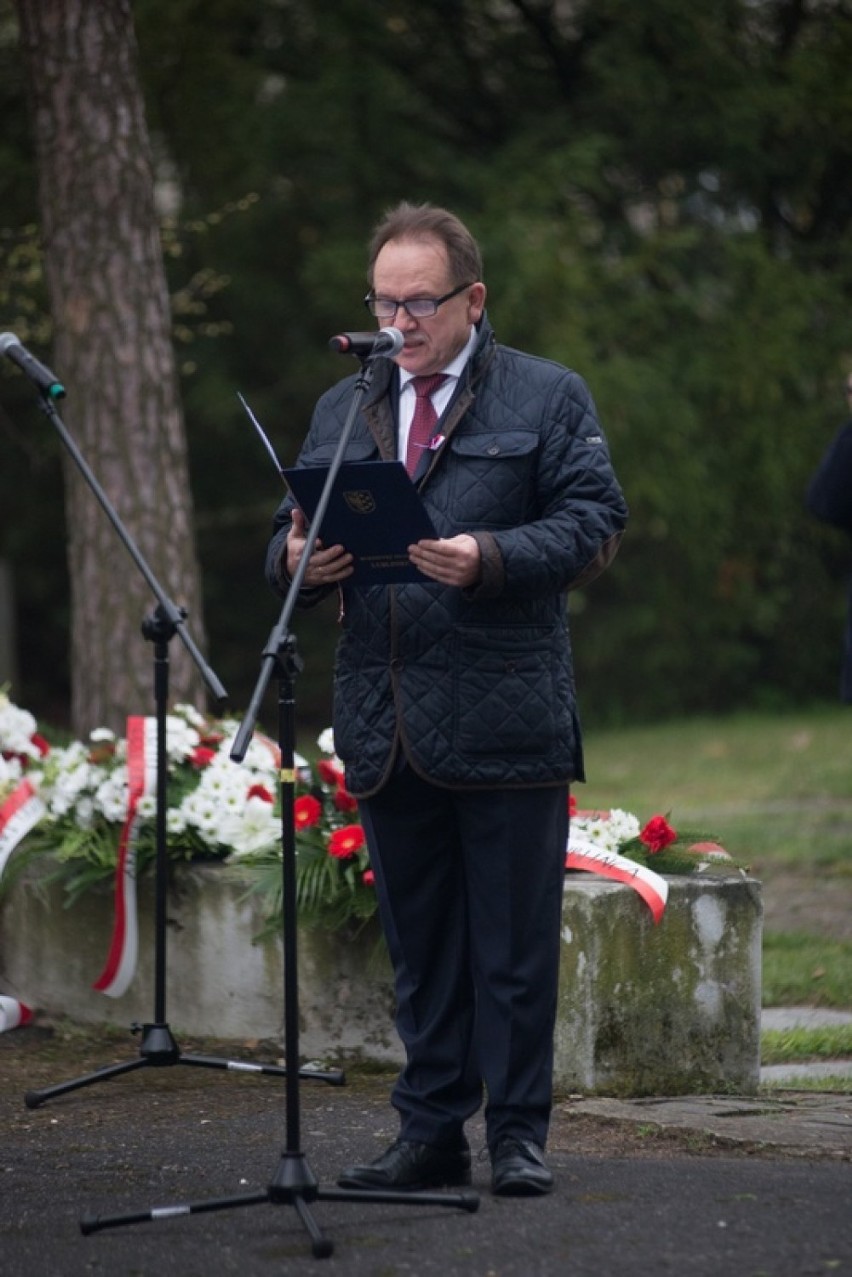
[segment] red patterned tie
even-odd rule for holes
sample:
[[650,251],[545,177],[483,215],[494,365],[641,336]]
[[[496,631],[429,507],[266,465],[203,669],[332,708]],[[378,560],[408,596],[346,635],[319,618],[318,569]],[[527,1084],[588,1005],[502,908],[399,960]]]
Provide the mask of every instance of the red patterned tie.
[[408,438],[406,457],[406,469],[410,477],[414,475],[424,450],[432,441],[437,420],[437,413],[431,399],[432,394],[447,380],[447,374],[437,373],[436,374],[415,376],[410,380],[416,395],[416,401]]

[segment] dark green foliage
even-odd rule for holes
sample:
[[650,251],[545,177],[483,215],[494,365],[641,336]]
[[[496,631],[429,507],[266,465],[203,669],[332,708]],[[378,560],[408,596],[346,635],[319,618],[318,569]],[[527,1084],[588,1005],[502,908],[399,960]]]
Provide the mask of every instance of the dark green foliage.
[[[808,6],[791,0],[685,5],[679,0],[597,0],[572,6],[515,0],[342,3],[137,0],[135,11],[150,122],[162,170],[180,199],[166,238],[171,288],[186,306],[176,314],[212,661],[238,707],[246,702],[278,606],[260,578],[265,539],[282,488],[235,399],[240,389],[266,427],[284,464],[293,459],[317,395],[353,365],[326,352],[327,337],[340,329],[364,327],[364,243],[378,214],[399,198],[447,203],[468,221],[484,245],[491,317],[501,340],[577,367],[593,389],[632,511],[632,521],[614,568],[572,603],[581,697],[587,720],[612,722],[750,705],[777,706],[836,696],[847,544],[804,514],[803,488],[842,415],[841,379],[852,364],[852,14],[843,0]],[[30,628],[15,698],[41,713],[61,702],[54,622],[63,610],[61,516],[32,499],[49,445],[23,443],[27,401],[3,374],[4,518],[0,554],[13,562]],[[32,219],[34,182],[8,4],[0,0],[0,89],[6,110],[0,178],[4,225],[17,237]],[[337,626],[331,604],[296,623],[307,670],[299,685],[300,717],[328,722],[328,675]],[[15,327],[19,314],[0,285],[1,328]]]

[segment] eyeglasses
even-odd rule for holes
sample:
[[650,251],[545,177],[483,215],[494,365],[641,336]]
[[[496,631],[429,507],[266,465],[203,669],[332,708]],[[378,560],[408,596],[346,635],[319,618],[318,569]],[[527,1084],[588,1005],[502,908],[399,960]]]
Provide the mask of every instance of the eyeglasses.
[[364,298],[364,302],[371,314],[377,318],[390,319],[395,316],[399,308],[403,308],[412,319],[421,319],[434,316],[441,305],[473,285],[465,283],[438,298],[418,297],[405,300],[399,300],[373,296],[372,292]]

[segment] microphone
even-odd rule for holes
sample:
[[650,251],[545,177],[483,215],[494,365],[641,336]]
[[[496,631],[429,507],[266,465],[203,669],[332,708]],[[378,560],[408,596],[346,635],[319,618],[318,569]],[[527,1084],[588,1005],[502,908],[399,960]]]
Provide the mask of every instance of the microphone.
[[392,357],[400,353],[404,345],[404,335],[398,328],[388,327],[377,331],[365,332],[348,332],[337,335],[330,339],[328,348],[337,353],[346,353],[361,357],[370,357],[380,355]]
[[53,373],[27,350],[12,332],[0,334],[0,354],[4,354],[23,371],[27,378],[43,392],[54,399],[64,397],[66,392],[64,386]]

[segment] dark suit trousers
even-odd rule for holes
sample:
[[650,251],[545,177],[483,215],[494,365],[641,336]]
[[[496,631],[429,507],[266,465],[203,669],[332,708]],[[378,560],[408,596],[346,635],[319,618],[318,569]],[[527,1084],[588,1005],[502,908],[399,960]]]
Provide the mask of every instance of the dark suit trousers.
[[394,1088],[393,1101],[401,1116],[400,1137],[435,1144],[457,1144],[464,1121],[480,1108],[485,1091],[487,1139],[491,1148],[504,1133],[545,1144],[552,1102],[553,1040],[556,1012],[567,823],[567,786],[518,790],[452,791],[433,786],[403,766],[381,792],[359,804],[376,880],[381,920],[394,969],[397,1000],[397,1028],[405,1048],[407,1061]]

